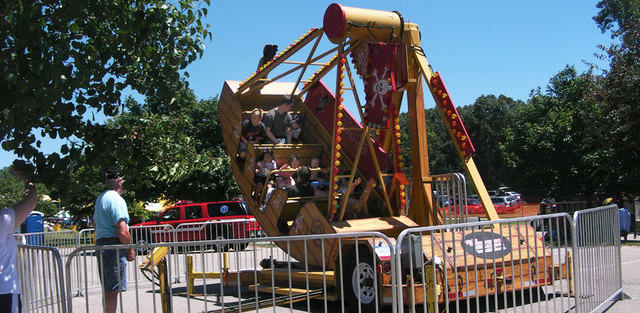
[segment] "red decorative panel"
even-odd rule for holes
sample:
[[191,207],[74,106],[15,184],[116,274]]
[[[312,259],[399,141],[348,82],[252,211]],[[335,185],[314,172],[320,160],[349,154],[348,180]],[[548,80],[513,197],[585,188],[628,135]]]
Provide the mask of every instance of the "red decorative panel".
[[[333,126],[336,100],[335,96],[321,80],[316,85],[310,88],[305,99],[304,103],[320,122],[320,123],[330,135],[333,131]],[[345,130],[349,128],[358,128],[362,129],[362,127],[348,110],[344,107],[342,121],[342,127],[346,128],[342,133],[341,151],[347,155],[352,160],[354,159],[358,142],[362,131],[358,130]],[[358,168],[367,178],[376,177],[376,174],[372,159],[367,145],[365,142],[361,155]],[[392,158],[383,150],[377,147],[376,152],[382,172],[392,172],[393,166]]]
[[445,123],[449,125],[449,128],[453,135],[464,156],[466,157],[470,156],[475,150],[457,110],[452,101],[439,73],[437,72],[431,77],[431,85],[435,88],[438,100],[436,101],[442,105],[440,105],[444,118]]

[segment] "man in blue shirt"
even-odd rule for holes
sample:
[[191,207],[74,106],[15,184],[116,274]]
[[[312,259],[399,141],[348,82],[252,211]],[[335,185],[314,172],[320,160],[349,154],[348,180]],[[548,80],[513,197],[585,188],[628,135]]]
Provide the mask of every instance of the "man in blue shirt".
[[[95,230],[96,246],[114,245],[123,244],[131,244],[131,238],[128,227],[129,217],[126,203],[121,195],[124,191],[122,185],[123,179],[118,168],[113,168],[107,171],[105,183],[107,190],[98,196],[95,202],[93,218],[95,222]],[[117,298],[118,292],[126,291],[126,261],[132,261],[134,257],[133,249],[105,249],[100,251],[97,255],[99,267],[99,273],[105,295],[105,313],[115,313],[117,308]]]

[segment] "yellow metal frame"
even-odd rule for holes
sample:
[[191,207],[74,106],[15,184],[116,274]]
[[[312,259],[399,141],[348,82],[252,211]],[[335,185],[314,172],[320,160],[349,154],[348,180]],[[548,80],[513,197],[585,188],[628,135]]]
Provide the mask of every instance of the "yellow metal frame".
[[187,256],[187,279],[188,293],[191,297],[195,295],[194,288],[194,283],[195,279],[220,279],[224,277],[228,272],[228,257],[227,252],[223,252],[223,265],[222,272],[197,272],[193,271],[193,256]]
[[[420,33],[417,24],[403,22],[398,13],[341,6],[349,26],[341,38],[330,38],[337,46],[314,57],[320,40],[324,33],[324,29],[312,29],[283,51],[276,58],[265,65],[256,73],[247,78],[236,92],[237,96],[244,93],[253,94],[266,85],[296,71],[301,70],[293,87],[292,96],[300,83],[306,83],[297,96],[301,98],[311,87],[338,65],[338,55],[341,51],[346,55],[359,45],[372,40],[380,40],[380,32],[387,32],[385,36],[394,42],[402,42],[407,48],[407,85],[397,91],[394,101],[400,102],[405,91],[407,95],[409,122],[409,133],[412,149],[412,182],[411,205],[407,215],[419,225],[435,225],[443,223],[442,213],[434,206],[429,167],[428,146],[426,132],[423,86],[425,82],[439,110],[443,113],[442,99],[438,97],[431,80],[434,74],[421,48]],[[499,218],[476,166],[472,156],[464,155],[452,129],[446,125],[460,159],[485,210],[487,219],[495,220]],[[373,164],[377,172],[383,199],[389,215],[393,215],[392,205],[383,178],[386,174],[381,173],[373,144],[367,131],[363,131],[360,142],[364,145],[365,139],[373,157]],[[359,115],[363,118],[362,104],[357,94],[351,70],[347,61],[346,71],[351,87],[345,89],[353,92]],[[304,62],[289,61],[290,57],[312,42],[314,43]],[[283,62],[298,65],[271,79],[266,79],[267,75]],[[322,65],[320,69],[306,81],[302,79],[309,65]],[[350,194],[350,188],[358,162],[357,158],[353,161],[346,194]],[[337,220],[343,220],[345,211],[346,200],[342,199]],[[315,63],[319,60],[333,54],[329,61],[322,63]],[[330,177],[332,182],[337,173],[332,170]],[[335,140],[330,151],[335,154]],[[329,199],[329,215],[331,211],[332,199]],[[350,27],[354,25],[361,25],[361,27]]]

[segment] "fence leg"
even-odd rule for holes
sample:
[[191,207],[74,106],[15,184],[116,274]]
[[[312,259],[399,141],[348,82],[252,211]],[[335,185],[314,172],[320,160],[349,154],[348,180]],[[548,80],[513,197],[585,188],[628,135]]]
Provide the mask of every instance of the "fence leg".
[[[82,290],[81,273],[81,268],[80,257],[76,257],[75,259],[76,267],[76,286],[77,290],[74,294],[75,297],[84,297],[84,294]],[[81,236],[83,232],[81,231],[76,233],[76,249],[80,248],[83,245]]]
[[567,275],[568,282],[569,286],[569,295],[575,297],[574,289],[573,270],[572,255],[572,251],[567,251],[567,256],[566,263],[568,268]]
[[168,288],[169,288],[168,277],[166,259],[162,259],[158,264],[159,277],[160,285],[161,298],[162,308],[163,313],[171,313],[171,298]]
[[[428,313],[435,313],[435,307],[437,304],[437,299],[440,294],[440,287],[438,283],[438,288],[437,288],[431,292],[427,291],[426,299],[428,306]],[[427,286],[432,286],[436,284],[437,280],[434,274],[435,270],[432,265],[424,265],[425,276],[425,280],[424,284]],[[409,292],[414,292],[413,290]]]
[[187,256],[187,278],[188,292],[189,296],[193,296],[194,294],[194,282],[195,278],[193,274],[193,263],[192,256]]

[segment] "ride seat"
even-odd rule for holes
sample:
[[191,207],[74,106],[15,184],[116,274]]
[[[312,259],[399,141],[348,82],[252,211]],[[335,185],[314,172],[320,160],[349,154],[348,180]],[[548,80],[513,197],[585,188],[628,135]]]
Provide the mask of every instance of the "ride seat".
[[271,150],[274,155],[277,165],[281,166],[285,164],[288,158],[293,155],[297,156],[301,160],[301,164],[308,165],[312,158],[317,157],[325,158],[323,151],[323,144],[256,144],[254,146],[255,155],[259,156],[262,150],[268,149]]

